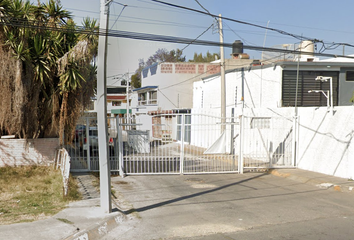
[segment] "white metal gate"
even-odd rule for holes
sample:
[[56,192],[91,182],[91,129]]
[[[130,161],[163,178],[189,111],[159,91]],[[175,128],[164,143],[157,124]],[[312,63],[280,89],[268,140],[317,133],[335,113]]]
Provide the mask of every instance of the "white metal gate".
[[256,117],[244,116],[242,122],[242,146],[241,148],[242,160],[244,168],[266,168],[289,167],[293,167],[293,123],[291,120],[281,117]]
[[223,133],[220,118],[211,115],[186,113],[177,113],[173,114],[162,114],[146,117],[144,121],[138,122],[131,124],[122,123],[123,119],[120,119],[120,149],[120,170],[126,174],[189,174],[238,172],[238,159],[233,150],[234,134],[234,128],[236,124],[228,120]]
[[[111,171],[118,172],[122,175],[127,174],[191,174],[243,172],[244,169],[254,168],[294,167],[293,152],[294,147],[293,136],[293,124],[291,120],[279,117],[258,117],[244,116],[240,118],[227,118],[223,125],[219,117],[207,114],[189,112],[187,113],[179,113],[159,114],[137,118],[128,119],[124,118],[108,118],[109,150],[110,165]],[[94,139],[97,128],[97,118],[83,118],[77,126],[74,142],[66,147],[71,157],[71,171],[99,171],[98,144]]]
[[[97,124],[97,117],[86,117],[80,119],[76,127],[75,133],[74,140],[71,144],[66,145],[66,148],[70,156],[71,160],[71,171],[76,172],[99,172],[99,158],[98,153],[99,148]],[[109,150],[108,155],[110,159],[110,165],[111,171],[116,171],[117,173],[119,168],[118,163],[118,154],[117,141],[116,132],[117,134],[116,119],[114,118],[108,118],[108,125],[109,137],[108,148]]]

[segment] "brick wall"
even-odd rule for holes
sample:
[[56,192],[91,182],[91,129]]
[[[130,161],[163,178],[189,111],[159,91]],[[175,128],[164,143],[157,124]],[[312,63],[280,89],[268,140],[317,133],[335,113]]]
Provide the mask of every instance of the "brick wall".
[[218,65],[208,65],[207,68],[207,73],[210,74],[215,74],[220,72],[221,70],[220,71],[220,66]]
[[161,73],[171,73],[173,72],[173,68],[172,64],[161,64]]
[[196,74],[196,65],[194,64],[182,64],[184,63],[178,64],[176,62],[175,67],[175,73],[179,73],[192,74]]
[[205,64],[199,64],[198,67],[198,74],[202,74],[206,71],[205,70],[204,68],[205,68],[204,65]]
[[7,165],[14,166],[22,165],[39,164],[44,164],[46,165],[54,162],[55,156],[55,152],[59,147],[59,138],[42,138],[40,139],[0,139],[0,167],[7,166]]

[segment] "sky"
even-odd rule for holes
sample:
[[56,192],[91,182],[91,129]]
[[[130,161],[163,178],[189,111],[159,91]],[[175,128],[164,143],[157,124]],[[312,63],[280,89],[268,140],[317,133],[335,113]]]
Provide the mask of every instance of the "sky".
[[[162,0],[162,1],[202,11],[208,11],[215,15],[220,14],[224,17],[253,24],[280,30],[292,34],[308,38],[321,40],[327,43],[343,43],[354,44],[354,17],[353,13],[354,5],[353,0],[300,0],[296,1],[280,0],[257,0],[249,1],[227,0]],[[219,42],[219,37],[216,30],[216,22],[213,17],[179,8],[168,6],[148,0],[114,0],[110,5],[109,29],[187,38]],[[108,84],[113,83],[115,76],[129,72],[133,74],[138,67],[139,59],[146,60],[160,48],[164,48],[169,51],[177,48],[182,49],[187,60],[193,58],[194,53],[220,52],[219,47],[203,46],[157,42],[109,37],[108,42],[108,62],[107,73],[109,77]],[[237,40],[241,40],[245,45],[263,47],[271,47],[284,44],[297,44],[301,41],[296,38],[273,31],[223,19],[224,42],[230,44]],[[99,20],[100,0],[60,0],[63,8],[71,12],[76,23],[80,25],[84,17],[90,17]],[[344,55],[354,54],[354,47],[340,46],[335,49],[327,49],[324,53]],[[251,58],[260,59],[262,54],[260,51],[244,50]],[[231,48],[225,48],[225,58],[230,58]],[[322,44],[317,44],[317,50],[322,50]],[[206,31],[213,24],[215,26]]]

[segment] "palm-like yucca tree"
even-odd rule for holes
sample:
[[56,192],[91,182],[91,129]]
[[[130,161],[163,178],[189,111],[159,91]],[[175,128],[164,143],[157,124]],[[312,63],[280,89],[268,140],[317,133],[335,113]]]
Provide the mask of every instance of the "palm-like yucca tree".
[[[10,116],[0,116],[0,131],[5,131],[9,134],[16,134],[22,138],[26,138],[64,135],[56,129],[65,129],[71,131],[80,112],[76,109],[82,109],[82,103],[87,103],[86,98],[90,98],[94,91],[90,75],[90,63],[97,50],[97,38],[89,34],[80,35],[76,33],[76,26],[70,17],[70,13],[61,7],[58,1],[50,0],[44,4],[31,5],[29,1],[17,0],[0,0],[0,21],[7,22],[0,30],[0,40],[8,46],[7,51],[4,47],[0,49],[3,53],[12,52],[14,65],[16,66],[16,74],[12,76],[5,76],[5,71],[0,71],[0,84],[5,81],[8,87],[15,90],[12,96],[7,96],[6,101],[14,101]],[[84,29],[91,29],[97,31],[96,21],[86,20]],[[10,124],[10,117],[16,118],[16,124]],[[89,80],[89,84],[81,85],[85,79]],[[28,25],[37,25],[35,29],[26,27]],[[84,99],[80,104],[78,100],[79,96]],[[0,101],[6,98],[0,95]],[[2,54],[1,58],[9,54]],[[56,31],[51,31],[54,27]]]
[[49,2],[45,4],[44,5],[44,11],[46,14],[48,18],[48,22],[51,27],[60,27],[61,25],[65,25],[67,20],[71,18],[71,15],[69,11],[63,9],[61,5],[59,5],[57,1],[53,0],[49,0]]

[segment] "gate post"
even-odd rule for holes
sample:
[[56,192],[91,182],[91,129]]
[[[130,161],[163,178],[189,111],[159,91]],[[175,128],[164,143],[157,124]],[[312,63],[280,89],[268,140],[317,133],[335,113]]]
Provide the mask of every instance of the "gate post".
[[293,127],[292,144],[292,166],[295,167],[297,162],[296,163],[297,158],[298,140],[298,131],[299,125],[298,127],[299,121],[299,116],[294,116],[293,121]]
[[235,162],[236,152],[234,148],[234,139],[235,141],[234,134],[235,136],[234,129],[234,116],[235,108],[232,108],[231,111],[231,142],[230,153],[233,157],[233,161],[232,163],[233,165],[232,170],[235,171],[235,167],[236,163]]
[[120,119],[118,115],[116,117],[117,130],[118,148],[118,154],[119,174],[122,178],[124,177],[123,166],[123,144],[122,133],[122,129],[120,123]]
[[244,142],[244,116],[242,113],[240,120],[240,126],[239,143],[239,151],[238,168],[238,172],[241,174],[243,174],[244,166],[243,146]]
[[184,137],[185,125],[185,121],[184,119],[185,115],[183,114],[179,115],[181,116],[181,145],[180,162],[180,174],[183,174],[184,170],[183,172],[184,164]]
[[86,132],[85,130],[86,139],[87,149],[82,151],[84,152],[83,153],[85,152],[83,151],[86,151],[87,161],[88,170],[91,171],[91,163],[90,165],[91,161],[90,145],[89,141],[90,143],[89,134],[89,127],[90,129],[89,117],[86,117]]

